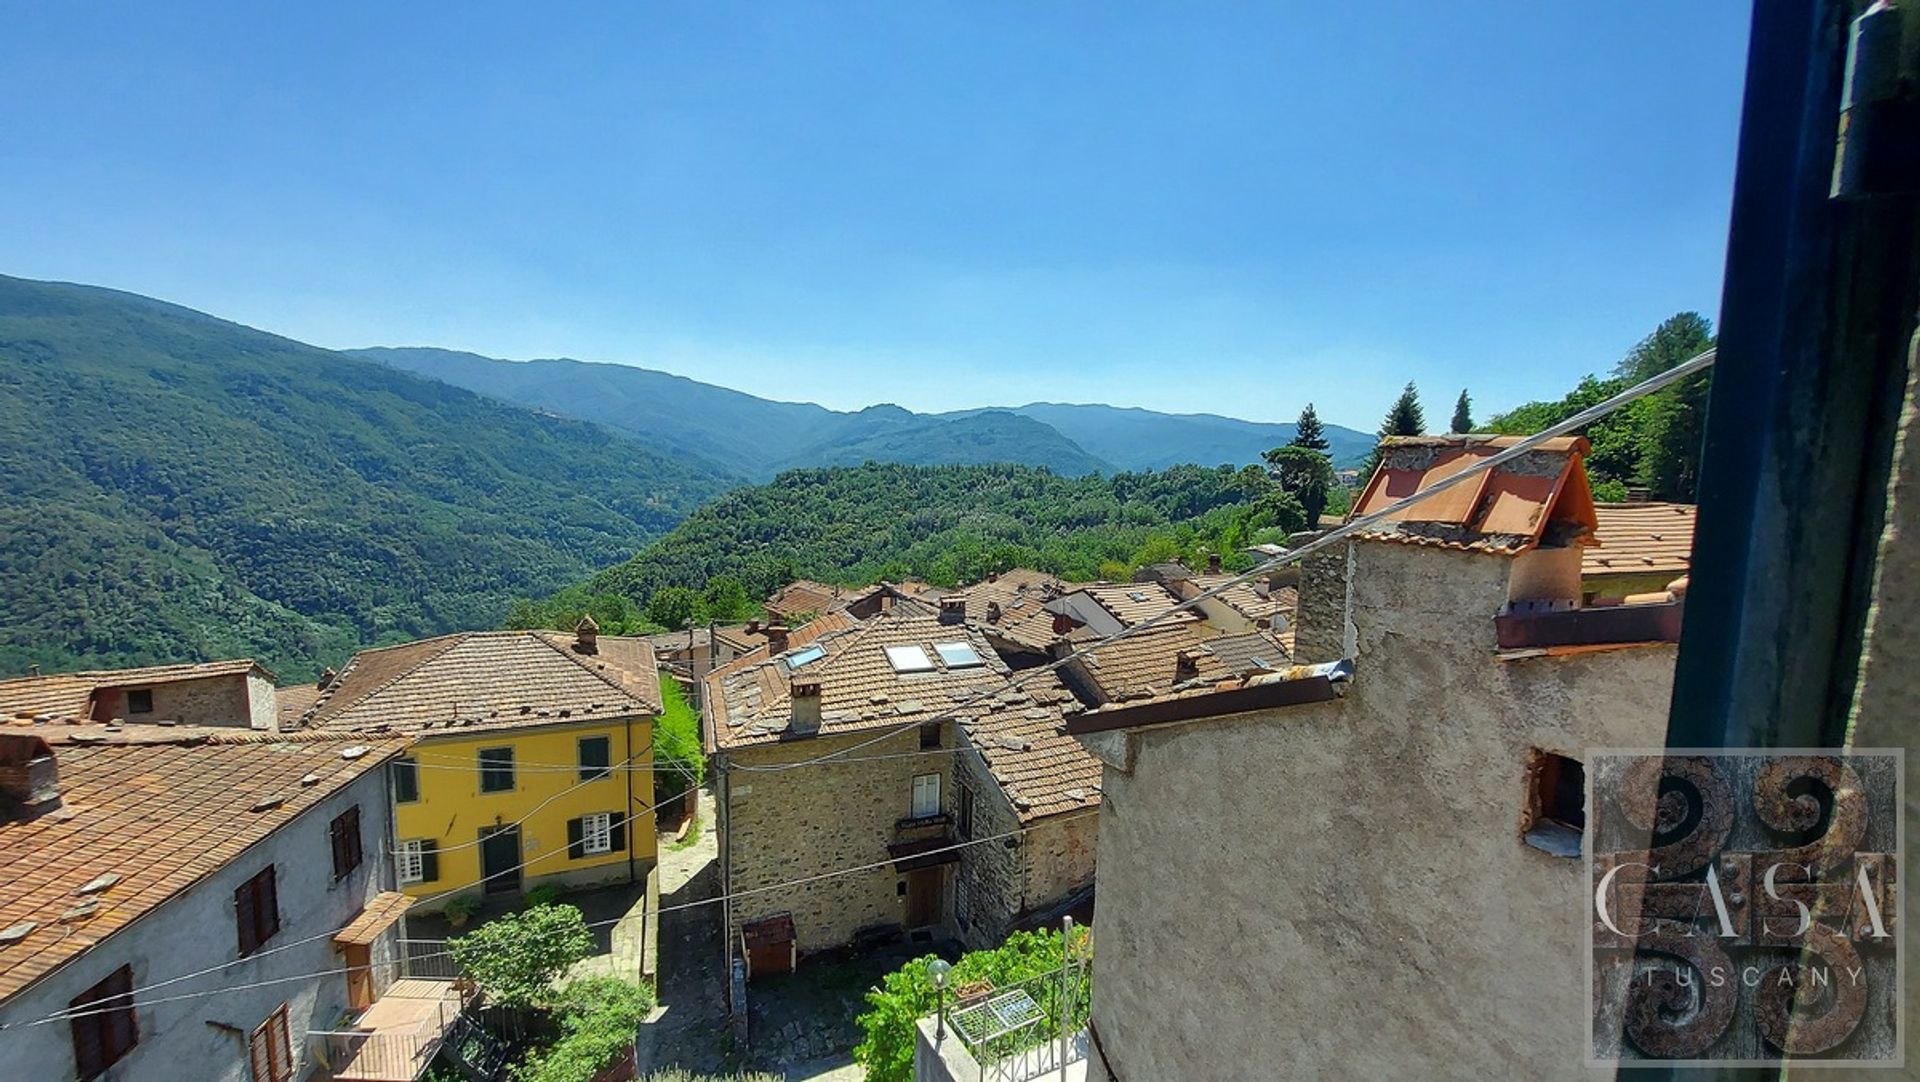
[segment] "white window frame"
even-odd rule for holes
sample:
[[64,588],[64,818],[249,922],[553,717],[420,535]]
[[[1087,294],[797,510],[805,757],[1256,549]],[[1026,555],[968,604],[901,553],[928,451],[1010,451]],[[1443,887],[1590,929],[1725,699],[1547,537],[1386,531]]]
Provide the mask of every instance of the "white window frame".
[[407,840],[399,842],[396,852],[396,859],[399,882],[403,884],[414,884],[424,882],[424,857],[427,847],[426,840]]
[[938,773],[913,776],[911,787],[911,818],[930,818],[940,813],[940,799],[941,777]]
[[611,836],[612,814],[603,812],[582,815],[582,852],[587,856],[612,853]]

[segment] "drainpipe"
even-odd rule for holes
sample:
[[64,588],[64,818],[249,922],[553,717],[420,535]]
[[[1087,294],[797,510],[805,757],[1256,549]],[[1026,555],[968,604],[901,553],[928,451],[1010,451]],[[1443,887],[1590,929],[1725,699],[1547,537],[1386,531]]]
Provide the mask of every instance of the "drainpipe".
[[636,756],[633,744],[633,719],[630,715],[625,721],[626,751],[627,751],[625,776],[627,829],[627,844],[630,885],[637,882],[635,849],[634,840],[637,834],[632,821],[634,817],[633,781],[635,765],[633,761]]

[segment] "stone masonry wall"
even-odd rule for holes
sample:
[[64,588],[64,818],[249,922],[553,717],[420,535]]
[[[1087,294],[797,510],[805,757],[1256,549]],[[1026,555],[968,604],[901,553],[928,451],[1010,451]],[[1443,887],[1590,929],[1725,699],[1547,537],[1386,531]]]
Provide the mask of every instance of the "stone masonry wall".
[[[131,685],[127,688],[102,689],[96,696],[96,716],[117,717],[137,724],[170,720],[186,724],[251,728],[254,722],[247,678],[241,674],[147,685]],[[153,710],[149,713],[129,713],[125,691],[144,687],[152,692]],[[274,701],[270,687],[264,697],[270,709]]]
[[[1294,662],[1308,664],[1337,660],[1345,656],[1345,636],[1347,581],[1346,573],[1349,545],[1335,545],[1306,557],[1301,563],[1296,612],[1294,616]],[[1308,539],[1311,535],[1295,535],[1288,544]]]
[[[791,912],[801,952],[847,944],[857,930],[874,925],[901,925],[905,915],[904,879],[888,863],[887,846],[896,840],[896,822],[910,814],[913,777],[925,774],[940,774],[942,809],[953,811],[952,762],[957,756],[943,749],[920,754],[918,727],[913,727],[849,753],[847,762],[833,760],[779,772],[754,772],[736,767],[766,766],[814,758],[874,737],[872,732],[792,741],[724,753],[722,799],[723,860],[734,900],[729,935],[737,952],[739,927],[756,919]],[[739,895],[810,876],[879,862],[879,868],[804,884]],[[952,748],[952,724],[944,724],[942,748]],[[945,899],[950,912],[953,894],[950,873]]]
[[[1025,912],[1050,906],[1093,881],[1098,815],[1082,811],[1073,811],[1035,821],[1011,848],[1001,840],[971,846],[961,851],[961,861],[956,873],[955,925],[969,948],[993,947],[1004,940],[1015,918]],[[956,779],[975,792],[973,839],[990,838],[1020,830],[1021,825],[1003,792],[994,784],[977,755],[957,754]]]

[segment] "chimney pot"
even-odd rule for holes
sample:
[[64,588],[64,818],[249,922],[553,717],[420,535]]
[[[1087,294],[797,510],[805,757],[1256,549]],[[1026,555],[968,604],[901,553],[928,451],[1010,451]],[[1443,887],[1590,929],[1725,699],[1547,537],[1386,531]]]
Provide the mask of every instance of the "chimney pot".
[[951,624],[964,622],[966,613],[966,603],[964,597],[941,597],[939,604],[939,621],[944,624]]
[[791,712],[789,731],[798,734],[810,734],[818,732],[821,722],[821,683],[816,679],[793,681],[790,686]]
[[989,572],[986,577],[986,582],[991,583],[997,582],[999,576],[997,571],[993,572]]
[[988,623],[997,622],[1002,616],[1002,608],[998,601],[989,601],[986,607],[986,616]]
[[760,630],[760,621],[757,619],[750,619],[746,625],[746,632],[749,634],[757,634]]
[[57,760],[50,746],[41,738],[24,734],[0,734],[0,812],[9,818],[29,820],[60,807]]
[[1222,570],[1222,559],[1220,555],[1216,553],[1210,553],[1207,558],[1207,570],[1209,574],[1219,574]]
[[789,629],[783,624],[774,623],[766,626],[765,630],[771,655],[785,652],[788,648],[789,640]]
[[1071,631],[1075,625],[1073,618],[1063,613],[1054,615],[1053,626],[1053,634],[1058,635],[1064,635]]
[[1199,675],[1198,662],[1198,655],[1192,650],[1183,650],[1176,657],[1176,682],[1194,679]]
[[583,615],[575,627],[576,637],[573,650],[584,655],[597,655],[597,639],[598,625],[590,615]]
[[325,690],[338,676],[337,671],[330,667],[326,667],[322,671],[316,681],[316,688],[319,690]]

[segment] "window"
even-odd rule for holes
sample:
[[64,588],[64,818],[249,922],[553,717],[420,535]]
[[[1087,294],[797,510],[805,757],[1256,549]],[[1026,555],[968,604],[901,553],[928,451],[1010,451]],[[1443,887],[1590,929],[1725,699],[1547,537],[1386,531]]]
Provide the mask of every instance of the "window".
[[935,643],[934,649],[949,670],[984,666],[985,662],[974,648],[967,642]]
[[911,814],[913,818],[925,818],[940,814],[940,775],[936,774],[914,776],[912,783],[912,803]]
[[363,857],[359,809],[356,804],[331,821],[330,837],[334,882],[343,880],[361,865]]
[[390,777],[395,803],[410,803],[419,801],[418,762],[411,758],[402,758],[394,761],[391,765]]
[[397,852],[398,873],[401,884],[432,882],[438,880],[437,863],[437,842],[430,840],[407,840],[400,843]]
[[278,932],[279,924],[275,868],[271,865],[245,883],[235,891],[236,921],[238,928],[239,953],[243,956],[251,953]]
[[478,755],[480,770],[480,791],[484,793],[510,791],[515,787],[514,766],[514,750],[510,747],[480,749]]
[[75,1015],[70,1021],[78,1078],[85,1082],[99,1076],[130,1052],[139,1040],[132,998],[133,979],[130,966],[123,965],[109,976],[69,1002],[72,1010],[90,1012]]
[[961,784],[958,794],[958,827],[959,835],[962,840],[971,840],[973,836],[974,794],[970,787]]
[[610,776],[610,737],[603,735],[583,737],[578,740],[578,775],[580,780],[593,780]]
[[133,689],[126,692],[127,709],[130,714],[153,713],[153,694],[151,689]]
[[888,661],[896,673],[928,672],[934,670],[934,664],[923,646],[916,645],[888,646],[884,648]]
[[1577,858],[1580,854],[1585,822],[1585,800],[1584,767],[1579,761],[1556,753],[1535,749],[1530,755],[1527,772],[1528,788],[1524,835],[1527,845],[1556,856]]
[[799,668],[825,657],[826,650],[822,647],[817,645],[809,645],[794,653],[787,658],[787,665],[789,669]]
[[922,750],[941,748],[941,723],[937,722],[921,724],[919,731],[919,745]]
[[288,1006],[283,1003],[252,1033],[250,1043],[250,1057],[253,1082],[291,1082],[293,1075]]
[[581,859],[585,857],[624,851],[626,823],[613,813],[593,813],[568,821],[568,853],[570,859]]

